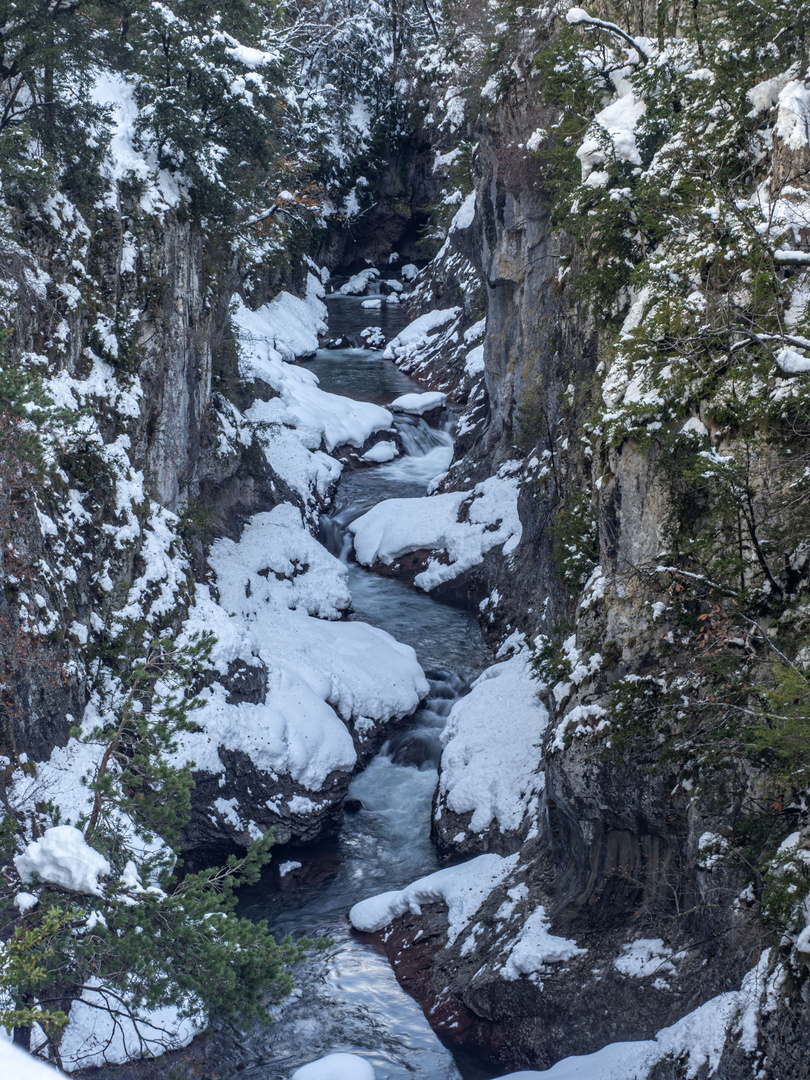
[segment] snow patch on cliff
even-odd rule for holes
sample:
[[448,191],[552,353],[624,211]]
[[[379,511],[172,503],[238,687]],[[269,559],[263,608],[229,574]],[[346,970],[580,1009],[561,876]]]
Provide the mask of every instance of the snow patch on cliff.
[[454,704],[442,735],[443,750],[436,817],[440,818],[444,808],[458,814],[473,813],[468,828],[474,833],[481,833],[495,821],[502,832],[514,831],[538,816],[540,797],[544,788],[541,744],[549,713],[539,699],[537,681],[532,678],[530,665],[525,653],[487,669],[474,683],[470,693]]

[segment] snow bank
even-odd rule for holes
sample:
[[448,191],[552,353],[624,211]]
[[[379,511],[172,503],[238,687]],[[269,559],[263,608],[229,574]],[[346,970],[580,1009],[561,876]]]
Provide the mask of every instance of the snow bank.
[[748,998],[744,991],[732,991],[717,996],[691,1012],[675,1024],[660,1031],[654,1040],[611,1043],[591,1055],[566,1057],[549,1069],[542,1071],[523,1071],[509,1074],[500,1080],[610,1080],[646,1080],[651,1069],[669,1054],[676,1060],[685,1057],[685,1076],[691,1080],[704,1068],[710,1077],[716,1072],[729,1029],[740,1009],[745,1007]]
[[304,526],[300,510],[291,504],[281,504],[270,511],[256,515],[248,522],[238,543],[222,538],[212,546],[209,561],[217,576],[218,587],[222,595],[237,596],[240,590],[249,591],[256,604],[268,603],[327,619],[337,619],[351,604],[347,567],[318,542]]
[[48,829],[41,838],[29,844],[22,855],[15,856],[14,861],[23,882],[28,883],[36,878],[43,882],[54,884],[73,891],[102,897],[103,892],[98,879],[111,873],[111,868],[107,859],[87,844],[79,830],[69,825],[62,825]]
[[472,919],[490,894],[516,865],[518,854],[506,858],[493,854],[486,854],[460,865],[440,870],[411,884],[404,889],[391,891],[360,902],[352,907],[349,916],[352,925],[358,930],[369,932],[380,930],[405,912],[420,914],[422,904],[437,902],[447,904],[449,921],[447,944],[452,944]]
[[326,322],[312,301],[299,298],[283,290],[271,301],[254,312],[248,309],[240,297],[234,297],[232,302],[235,306],[232,316],[238,327],[242,339],[254,338],[270,345],[280,359],[290,362],[297,358],[313,354],[318,349],[318,334],[326,332]]
[[408,393],[400,396],[390,403],[390,408],[397,412],[403,412],[420,416],[427,412],[444,405],[447,399],[447,394],[435,391],[422,393]]
[[[454,308],[430,311],[414,320],[389,343],[383,354],[384,359],[397,360],[406,359],[425,346],[430,336],[445,327],[459,316],[461,309],[455,306]],[[405,276],[405,268],[402,269],[403,277]]]
[[[350,524],[357,561],[364,565],[372,565],[378,561],[388,566],[405,554],[422,549],[446,553],[448,563],[432,556],[425,570],[414,578],[416,586],[428,591],[478,565],[492,548],[502,545],[505,557],[514,551],[523,535],[517,509],[519,481],[512,473],[515,463],[506,463],[495,476],[480,483],[471,491],[454,492],[420,498],[384,500]],[[463,520],[458,520],[462,505],[467,510]]]
[[[232,311],[232,319],[240,340],[240,373],[244,379],[259,379],[271,386],[280,396],[266,402],[257,400],[246,415],[253,422],[291,427],[307,450],[317,450],[323,444],[327,452],[344,443],[360,448],[374,432],[391,430],[392,414],[378,405],[324,392],[319,388],[317,378],[310,370],[288,363],[296,357],[314,352],[318,346],[316,322],[311,307],[304,301],[283,293],[254,313],[237,296]],[[275,454],[270,462],[275,466]]]
[[539,810],[539,800],[544,787],[541,741],[548,719],[548,712],[538,698],[538,684],[532,677],[528,659],[522,655],[489,668],[474,682],[470,693],[454,704],[442,735],[443,746],[437,812],[438,819],[444,807],[458,814],[472,812],[469,830],[480,834],[495,820],[502,831],[518,830],[526,819],[534,820]]
[[71,1072],[81,1069],[117,1064],[143,1057],[157,1057],[168,1051],[186,1047],[205,1026],[204,1017],[183,1017],[176,1006],[167,1006],[151,1010],[133,1010],[130,1016],[126,1002],[122,1002],[117,992],[109,994],[98,980],[91,979],[79,999],[73,1002],[60,1044],[60,1053],[65,1070]]
[[293,1073],[291,1080],[375,1080],[375,1070],[369,1062],[355,1054],[345,1053],[334,1053],[302,1067]]
[[226,690],[218,683],[202,692],[204,706],[194,714],[199,731],[180,733],[176,758],[179,763],[193,761],[199,769],[215,774],[222,771],[219,748],[244,751],[260,770],[288,775],[310,790],[319,791],[332,771],[353,769],[357,757],[347,722],[361,733],[377,723],[411,714],[429,689],[413,649],[366,623],[323,621],[336,618],[349,602],[345,567],[316,542],[303,527],[299,510],[283,505],[252,519],[239,542],[220,540],[213,547],[210,556],[220,601],[216,604],[207,587],[200,586],[185,631],[211,630],[217,638],[211,660],[223,675],[234,660],[253,665],[261,662],[267,670],[267,690],[264,702],[229,703]]
[[0,1036],[0,1074],[12,1080],[56,1080],[63,1075],[54,1068],[36,1059],[15,1045],[9,1040]]

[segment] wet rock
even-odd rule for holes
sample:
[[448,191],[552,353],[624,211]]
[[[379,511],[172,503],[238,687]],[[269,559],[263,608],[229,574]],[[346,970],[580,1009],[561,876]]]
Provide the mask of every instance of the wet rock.
[[344,801],[343,807],[345,813],[352,815],[358,813],[364,809],[363,803],[358,798],[349,798]]
[[403,766],[420,768],[424,765],[435,762],[437,758],[437,747],[434,741],[423,735],[409,733],[405,733],[392,739],[389,751],[389,755],[394,763]]

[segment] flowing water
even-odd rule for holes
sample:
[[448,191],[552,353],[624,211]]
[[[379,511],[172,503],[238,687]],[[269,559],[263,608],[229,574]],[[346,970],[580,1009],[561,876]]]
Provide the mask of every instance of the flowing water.
[[[347,523],[384,498],[424,495],[431,480],[450,464],[452,433],[406,418],[397,422],[407,452],[392,463],[346,472],[330,515],[322,524],[321,541],[348,563],[355,618],[379,626],[415,648],[432,688],[425,704],[351,784],[345,828],[339,838],[306,848],[278,850],[262,883],[245,893],[241,913],[267,919],[275,934],[329,935],[333,943],[324,953],[316,953],[297,970],[295,995],[276,1010],[272,1027],[226,1036],[232,1075],[257,1080],[286,1080],[298,1066],[332,1052],[355,1052],[372,1062],[379,1080],[458,1080],[493,1074],[459,1065],[433,1034],[418,1005],[400,989],[385,957],[352,936],[346,916],[353,903],[372,895],[401,887],[439,867],[430,840],[430,811],[440,750],[439,736],[453,703],[490,660],[473,614],[425,595],[400,580],[378,577],[350,562]],[[311,365],[326,390],[384,404],[403,393],[422,389],[377,352],[354,348],[319,352]],[[382,325],[389,339],[404,322],[398,309],[364,310],[357,299],[330,300],[330,334],[353,336],[369,324]]]

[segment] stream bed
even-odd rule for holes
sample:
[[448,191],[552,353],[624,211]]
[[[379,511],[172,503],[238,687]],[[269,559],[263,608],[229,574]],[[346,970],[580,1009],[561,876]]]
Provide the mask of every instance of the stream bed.
[[[296,970],[294,995],[273,1011],[274,1024],[244,1032],[222,1032],[223,1076],[268,1080],[286,1080],[298,1066],[330,1053],[353,1051],[373,1064],[378,1080],[473,1080],[493,1074],[457,1060],[436,1038],[417,1004],[399,986],[385,957],[353,936],[346,917],[351,905],[367,897],[402,886],[439,868],[430,836],[431,803],[437,780],[441,732],[452,705],[491,660],[474,614],[419,592],[403,581],[379,577],[351,562],[347,524],[382,499],[424,495],[431,480],[447,468],[452,452],[452,434],[408,417],[396,420],[407,452],[390,463],[344,472],[330,515],[322,520],[321,541],[348,564],[353,605],[352,617],[379,626],[415,649],[432,690],[415,717],[403,723],[379,754],[351,783],[345,827],[339,837],[307,848],[278,849],[260,884],[241,893],[240,914],[267,920],[275,935],[329,936],[333,943],[323,952],[315,952]],[[403,393],[424,390],[378,353],[363,349],[320,350],[310,365],[324,390],[384,405]],[[330,332],[353,336],[374,320],[391,338],[404,322],[399,311],[370,311],[351,298],[330,299]]]

